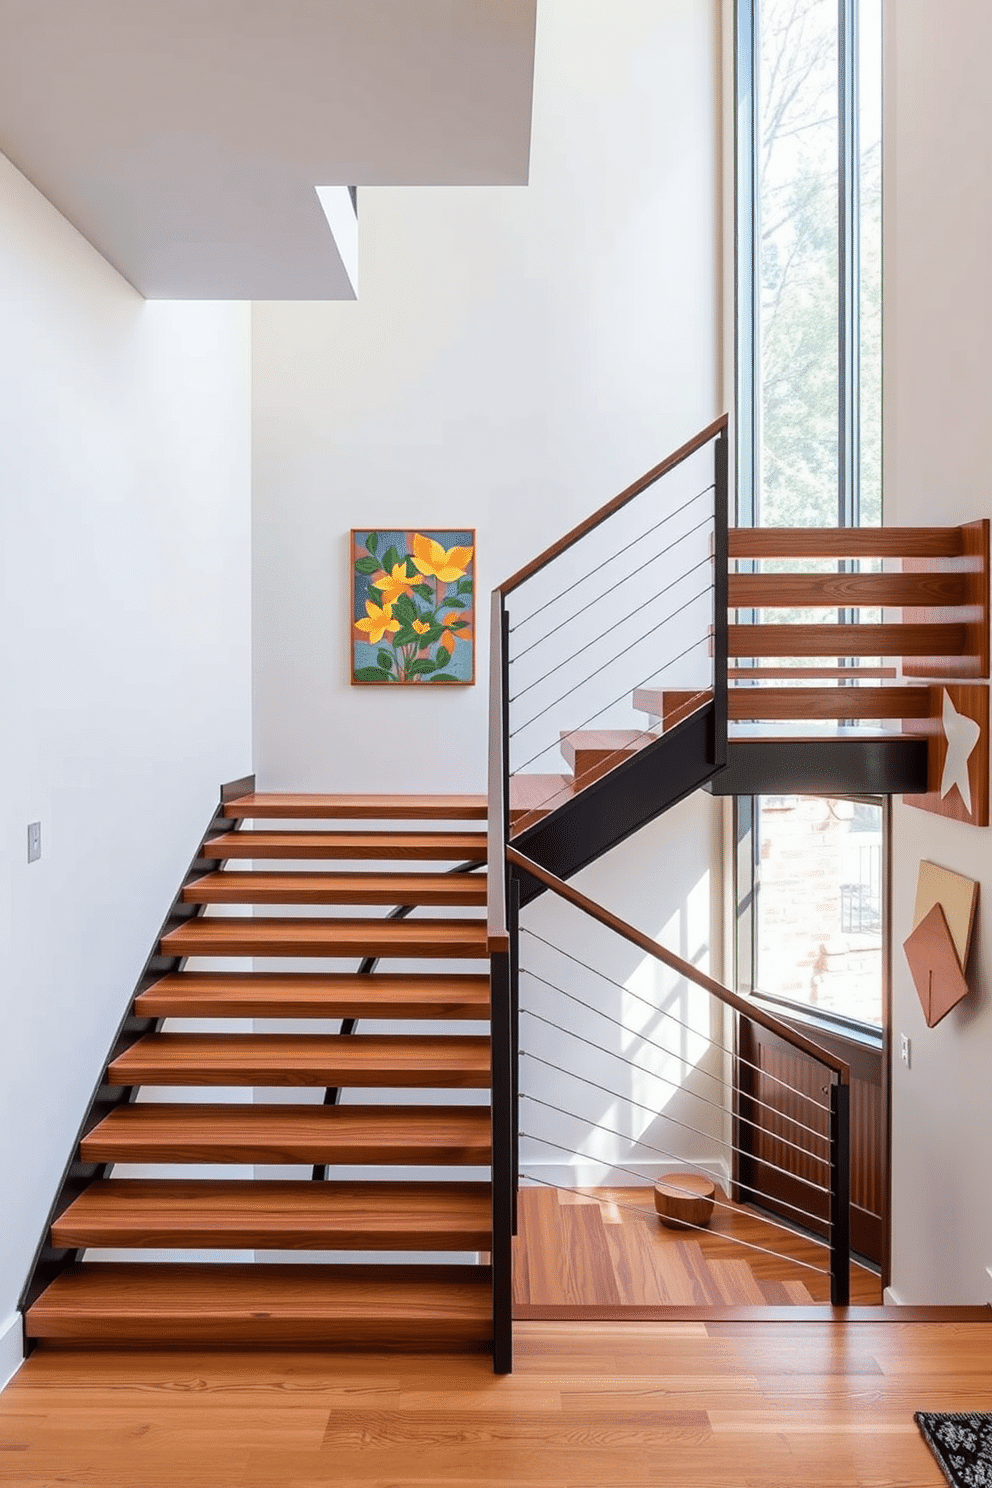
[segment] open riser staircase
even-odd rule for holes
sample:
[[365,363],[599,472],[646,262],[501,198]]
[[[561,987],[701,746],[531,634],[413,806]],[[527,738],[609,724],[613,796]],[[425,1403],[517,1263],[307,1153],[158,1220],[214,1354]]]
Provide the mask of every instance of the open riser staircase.
[[[693,792],[926,790],[939,675],[988,676],[988,523],[948,529],[728,531],[727,419],[717,421],[493,592],[488,793],[481,797],[256,794],[252,777],[226,788],[123,1020],[63,1181],[22,1302],[30,1346],[264,1346],[491,1351],[497,1372],[511,1368],[515,1234],[530,1214],[520,1159],[521,1116],[536,1087],[519,1073],[535,1057],[622,1103],[630,1094],[577,1057],[578,1044],[633,1050],[628,1061],[646,1075],[671,1009],[651,1006],[639,1032],[623,1021],[590,1038],[584,1019],[604,1016],[610,991],[582,1006],[574,940],[553,948],[565,958],[553,984],[528,959],[527,908],[545,895],[612,935],[616,954],[660,964],[706,1002],[704,1054],[687,1095],[720,1112],[729,1181],[717,1205],[729,1211],[754,1197],[734,1176],[745,1115],[736,1097],[741,1019],[762,1025],[821,1068],[823,1100],[796,1121],[803,1091],[765,1092],[776,1135],[770,1161],[789,1174],[799,1200],[782,1230],[818,1233],[832,1302],[848,1301],[848,1065],[734,993],[570,886],[569,878]],[[678,1146],[677,1126],[700,1136],[692,1118],[672,1120],[645,1144],[665,1164],[693,1168],[693,1147]],[[744,1252],[712,1273],[762,1294]],[[253,1263],[202,1260],[202,1252],[253,1254]],[[698,1027],[668,1028],[675,1044]],[[610,965],[585,971],[611,981]],[[590,1196],[563,1198],[578,1211]]]

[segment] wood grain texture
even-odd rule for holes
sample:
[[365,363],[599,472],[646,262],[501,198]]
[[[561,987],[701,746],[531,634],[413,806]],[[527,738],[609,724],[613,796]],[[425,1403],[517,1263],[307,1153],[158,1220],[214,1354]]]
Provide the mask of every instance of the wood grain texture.
[[363,905],[484,906],[486,902],[486,877],[484,873],[449,874],[424,872],[408,873],[376,872],[259,872],[247,870],[217,870],[193,881],[182,890],[183,903],[293,905]]
[[462,1088],[487,1088],[489,1083],[489,1039],[481,1037],[388,1035],[222,1034],[188,1034],[156,1033],[141,1038],[109,1065],[109,1080],[120,1085],[220,1085],[357,1087],[394,1086]]
[[184,972],[165,975],[135,999],[135,1011],[141,1016],[157,1017],[308,1018],[374,1018],[485,1019],[489,1018],[489,979],[487,975],[428,973],[389,974],[322,973]]
[[30,1309],[26,1323],[30,1338],[105,1344],[117,1349],[172,1342],[178,1337],[193,1345],[286,1346],[313,1348],[486,1349],[491,1339],[491,1299],[486,1268],[305,1266],[260,1264],[249,1267],[223,1264],[188,1265],[106,1263],[75,1266],[64,1272]]
[[761,609],[775,607],[804,608],[863,608],[917,606],[958,606],[966,602],[965,576],[957,573],[921,573],[731,574],[728,578],[728,607]]
[[739,663],[728,668],[730,681],[755,680],[770,680],[791,681],[829,679],[865,681],[872,679],[896,679],[898,670],[894,667],[874,667],[861,665],[842,667],[814,667],[781,665],[769,667],[751,666],[746,663]]
[[863,527],[810,528],[731,527],[728,533],[728,551],[730,559],[791,558],[852,558],[887,557],[893,558],[958,556],[964,551],[961,527],[929,528]]
[[965,626],[958,624],[897,624],[859,625],[838,624],[796,625],[778,624],[733,625],[728,627],[728,654],[732,657],[823,657],[832,656],[953,657],[962,655],[966,642]]
[[221,834],[204,845],[202,855],[209,858],[270,860],[289,859],[343,859],[484,861],[486,854],[486,836],[480,832],[402,832],[369,831],[363,832],[246,830]]
[[484,1354],[347,1353],[304,1346],[262,1349],[36,1349],[0,1399],[0,1435],[6,1480],[20,1488],[83,1483],[105,1488],[283,1488],[436,1488],[565,1488],[569,1485],[700,1488],[853,1488],[941,1488],[943,1478],[912,1421],[913,1410],[992,1410],[992,1321],[921,1320],[914,1309],[885,1309],[906,1322],[822,1316],[807,1321],[527,1322],[516,1326],[516,1373],[496,1380]]
[[196,917],[163,936],[160,945],[163,956],[349,957],[439,957],[484,959],[487,954],[485,921],[472,919],[411,918],[406,920],[330,918],[232,917]]
[[511,836],[522,832],[544,818],[559,805],[571,799],[575,795],[576,783],[572,777],[564,774],[521,772],[510,777],[509,788]]
[[[912,724],[912,731],[926,738],[928,749],[927,790],[925,794],[904,795],[903,802],[932,814],[986,828],[990,822],[989,688],[985,683],[965,684],[949,681],[945,684],[932,684],[930,717]],[[943,723],[943,709],[945,692],[955,711],[974,720],[979,729],[978,739],[968,759],[967,768],[971,801],[969,809],[956,782],[950,784],[946,795],[942,794],[943,775],[948,751],[948,742]]]
[[227,818],[246,820],[319,820],[323,819],[382,820],[485,820],[487,816],[487,799],[485,795],[377,794],[304,794],[255,792],[224,804],[224,814]]
[[490,1189],[488,1183],[288,1181],[110,1179],[93,1183],[55,1220],[50,1234],[56,1248],[124,1247],[129,1248],[215,1248],[389,1250],[488,1250],[492,1238]]
[[928,623],[936,619],[956,619],[965,626],[965,638],[959,655],[950,657],[940,652],[928,657],[920,656],[910,661],[904,669],[906,675],[933,679],[989,677],[990,661],[990,524],[987,518],[960,527],[962,543],[959,557],[909,558],[903,564],[904,570],[915,575],[955,577],[962,581],[964,590],[958,609],[950,613],[934,610],[932,601],[923,599],[904,611],[903,620],[910,623]]
[[886,687],[846,686],[824,687],[785,686],[771,687],[733,686],[729,689],[727,699],[728,719],[733,722],[751,720],[910,719],[929,717],[931,703],[928,687]]
[[490,1113],[488,1105],[471,1106],[385,1105],[311,1105],[224,1103],[158,1103],[144,1101],[118,1106],[82,1139],[81,1156],[86,1163],[178,1163],[331,1164],[488,1165],[490,1160]]

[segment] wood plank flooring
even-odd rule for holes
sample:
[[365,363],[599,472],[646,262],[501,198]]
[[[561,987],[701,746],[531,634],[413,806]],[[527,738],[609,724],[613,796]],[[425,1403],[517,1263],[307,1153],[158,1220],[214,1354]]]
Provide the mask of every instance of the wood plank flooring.
[[596,1488],[618,1484],[688,1488],[854,1488],[939,1488],[944,1480],[911,1419],[915,1410],[992,1410],[992,1323],[691,1323],[517,1324],[515,1374],[499,1379],[485,1356],[171,1352],[35,1352],[0,1398],[0,1482],[22,1488],[85,1484],[108,1488],[388,1488],[506,1488]]
[[[587,1190],[583,1193],[530,1186],[519,1193],[514,1295],[519,1316],[533,1317],[535,1308],[655,1306],[787,1306],[829,1302],[829,1277],[821,1272],[828,1264],[827,1251],[802,1236],[780,1229],[740,1206],[717,1207],[707,1230],[672,1231],[657,1221],[651,1188]],[[851,1265],[851,1304],[876,1306],[882,1302],[880,1279],[870,1271]],[[728,1204],[725,1194],[718,1190],[720,1205]]]

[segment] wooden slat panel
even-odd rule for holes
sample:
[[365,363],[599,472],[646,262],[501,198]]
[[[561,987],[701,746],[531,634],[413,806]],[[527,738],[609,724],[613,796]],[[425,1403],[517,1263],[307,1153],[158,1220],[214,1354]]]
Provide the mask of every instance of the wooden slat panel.
[[82,1139],[81,1154],[85,1163],[183,1163],[332,1164],[489,1165],[490,1156],[490,1111],[488,1106],[335,1105],[154,1103],[143,1101],[119,1106]]
[[257,872],[249,870],[217,870],[194,881],[184,888],[181,899],[186,903],[324,905],[486,905],[486,875],[482,872],[459,874],[431,873],[381,873]]
[[961,574],[904,573],[852,574],[731,574],[728,579],[728,608],[761,608],[772,607],[807,608],[813,607],[856,608],[959,605],[965,602],[965,576]]
[[179,972],[162,977],[135,999],[135,1012],[147,1017],[356,1018],[426,1018],[489,1019],[489,976],[422,973],[361,975],[353,973],[327,973]]
[[896,668],[891,666],[823,667],[786,666],[753,667],[742,663],[728,668],[729,680],[813,680],[830,678],[851,680],[895,679],[898,674]]
[[479,1250],[491,1244],[491,1205],[489,1184],[474,1182],[350,1182],[112,1179],[93,1183],[53,1222],[52,1245],[66,1249],[98,1247],[156,1248],[364,1249],[381,1250]]
[[226,818],[261,820],[295,819],[306,820],[332,819],[399,820],[485,820],[487,816],[487,799],[485,795],[433,795],[253,793],[225,803],[223,813]]
[[247,830],[226,833],[207,842],[201,850],[202,856],[219,859],[344,859],[485,861],[486,839],[483,833],[455,832],[333,832],[253,831]]
[[728,693],[728,719],[732,721],[793,719],[804,720],[907,718],[929,717],[930,693],[928,687],[831,687],[815,688],[787,687],[732,687]]
[[959,620],[965,627],[966,633],[960,656],[949,658],[939,652],[909,662],[904,669],[906,675],[937,679],[978,677],[988,678],[990,666],[990,640],[989,607],[990,601],[989,520],[983,519],[961,527],[963,554],[958,558],[908,560],[903,567],[915,574],[951,574],[964,580],[965,589],[960,609],[951,615],[943,614],[927,607],[909,609],[902,618],[910,623],[928,623],[938,618]]
[[409,1086],[414,1087],[487,1088],[489,1084],[489,1039],[481,1037],[387,1035],[209,1034],[165,1034],[145,1035],[110,1064],[108,1078],[118,1085],[273,1085],[343,1087]]
[[831,624],[814,625],[754,624],[728,626],[728,654],[733,657],[920,656],[959,657],[963,652],[966,639],[965,626],[956,624],[911,625],[907,624],[852,625]]
[[356,957],[376,956],[478,958],[487,957],[485,922],[472,919],[296,919],[276,917],[241,917],[194,918],[165,935],[159,944],[165,956]]
[[935,557],[960,555],[963,551],[962,529],[957,527],[935,528],[858,527],[854,528],[807,528],[731,527],[728,533],[728,551],[730,559],[789,558]]
[[72,1267],[60,1276],[28,1312],[27,1327],[29,1337],[124,1347],[173,1343],[179,1336],[186,1345],[329,1347],[398,1348],[416,1351],[488,1348],[491,1338],[491,1296],[486,1269],[455,1267],[347,1267],[343,1266],[107,1263]]

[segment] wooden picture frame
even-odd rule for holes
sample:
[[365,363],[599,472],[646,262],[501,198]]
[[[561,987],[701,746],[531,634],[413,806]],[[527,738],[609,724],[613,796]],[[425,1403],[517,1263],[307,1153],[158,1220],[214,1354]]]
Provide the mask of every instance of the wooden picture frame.
[[350,530],[351,604],[351,683],[358,686],[475,685],[475,529],[440,529],[420,527],[403,530],[379,528]]

